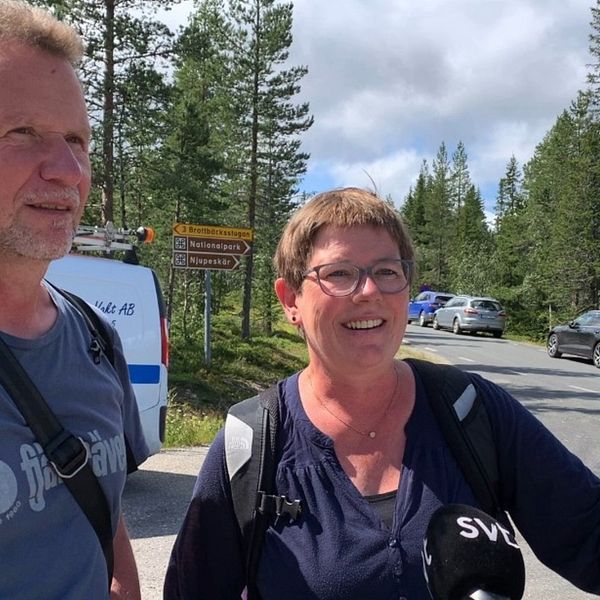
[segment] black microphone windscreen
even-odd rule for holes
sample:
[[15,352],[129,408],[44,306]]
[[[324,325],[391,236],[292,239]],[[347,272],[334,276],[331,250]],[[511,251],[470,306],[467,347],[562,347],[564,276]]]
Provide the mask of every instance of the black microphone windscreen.
[[477,589],[511,600],[519,600],[523,597],[525,582],[525,569],[522,554],[512,533],[503,525],[486,513],[473,507],[456,504],[440,507],[433,515],[428,526],[422,553],[424,570],[430,592],[434,600],[464,600]]

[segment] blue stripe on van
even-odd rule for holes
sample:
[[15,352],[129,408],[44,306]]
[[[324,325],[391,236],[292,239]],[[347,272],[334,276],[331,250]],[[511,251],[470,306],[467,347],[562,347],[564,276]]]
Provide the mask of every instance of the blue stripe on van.
[[129,364],[128,366],[130,378],[133,384],[155,384],[159,383],[160,377],[160,365]]

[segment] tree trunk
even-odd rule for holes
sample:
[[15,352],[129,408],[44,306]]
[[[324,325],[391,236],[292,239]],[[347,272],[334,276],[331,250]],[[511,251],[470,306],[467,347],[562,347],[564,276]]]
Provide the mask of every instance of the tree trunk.
[[[253,82],[252,109],[251,149],[250,164],[250,187],[248,201],[248,220],[250,229],[254,229],[255,223],[256,207],[258,184],[258,128],[259,94],[260,48],[260,7],[257,2],[255,29],[255,46]],[[250,339],[250,316],[253,272],[253,254],[250,254],[246,261],[246,269],[244,283],[242,331],[242,339],[246,340]]]
[[102,222],[114,221],[114,194],[113,171],[113,156],[114,152],[113,143],[114,113],[114,78],[115,74],[114,61],[114,32],[115,0],[105,0],[106,11],[104,28],[105,42],[105,59],[103,115],[103,165],[102,200]]

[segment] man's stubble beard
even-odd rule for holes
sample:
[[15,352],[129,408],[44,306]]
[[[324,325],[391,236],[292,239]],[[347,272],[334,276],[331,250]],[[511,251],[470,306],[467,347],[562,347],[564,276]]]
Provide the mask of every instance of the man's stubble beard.
[[70,251],[75,233],[81,217],[82,207],[82,201],[78,190],[72,186],[67,188],[57,189],[34,193],[27,197],[27,202],[36,201],[50,203],[55,200],[62,199],[69,197],[73,203],[73,209],[64,215],[57,216],[46,229],[36,227],[44,221],[32,221],[33,224],[29,224],[26,219],[21,220],[21,214],[17,212],[14,219],[3,228],[0,228],[0,253],[6,255],[11,254],[26,258],[37,260],[53,260],[62,257]]
[[37,260],[54,260],[67,254],[71,248],[76,229],[75,225],[67,226],[63,222],[55,224],[49,235],[36,232],[25,226],[16,224],[4,230],[0,230],[0,254],[14,254],[26,258]]

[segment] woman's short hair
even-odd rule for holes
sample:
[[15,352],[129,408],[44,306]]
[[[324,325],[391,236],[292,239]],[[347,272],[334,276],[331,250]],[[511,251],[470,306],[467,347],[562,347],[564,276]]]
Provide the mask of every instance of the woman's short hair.
[[315,196],[297,210],[286,225],[279,242],[274,258],[274,263],[278,276],[282,278],[296,291],[300,289],[308,263],[313,251],[315,239],[319,231],[326,226],[346,228],[366,225],[385,230],[397,244],[401,258],[414,261],[414,251],[409,234],[399,215],[392,206],[378,197],[376,193],[363,189],[350,187],[324,192]]
[[15,42],[44,51],[67,60],[74,68],[78,67],[83,56],[84,46],[80,36],[72,27],[60,21],[46,10],[32,6],[20,0],[0,0],[0,42]]

